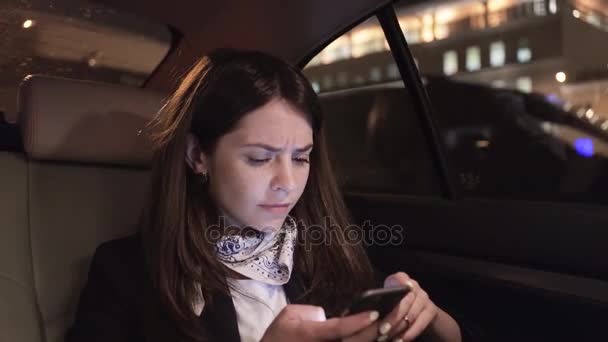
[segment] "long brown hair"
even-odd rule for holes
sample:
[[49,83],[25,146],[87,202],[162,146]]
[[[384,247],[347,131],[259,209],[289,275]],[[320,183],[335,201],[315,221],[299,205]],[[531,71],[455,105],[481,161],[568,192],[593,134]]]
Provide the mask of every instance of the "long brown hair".
[[[301,302],[323,306],[329,315],[335,314],[353,295],[370,286],[373,278],[370,264],[362,246],[357,243],[347,243],[344,232],[350,220],[329,162],[323,130],[321,108],[317,96],[309,83],[298,69],[277,58],[260,52],[219,49],[200,59],[191,69],[149,127],[155,150],[151,183],[150,200],[145,210],[140,230],[142,235],[148,271],[165,313],[173,320],[184,337],[196,341],[205,340],[191,306],[200,286],[206,305],[213,305],[214,292],[229,294],[226,278],[226,270],[216,257],[214,242],[209,238],[208,230],[217,227],[218,212],[208,193],[208,182],[201,182],[201,175],[195,175],[185,160],[187,134],[192,133],[197,137],[202,151],[211,155],[220,137],[232,130],[243,116],[276,98],[284,99],[307,117],[312,126],[314,147],[310,156],[310,174],[302,196],[291,212],[299,224],[299,238],[295,253],[294,273],[305,289]],[[311,241],[309,231],[313,227],[333,240]]]

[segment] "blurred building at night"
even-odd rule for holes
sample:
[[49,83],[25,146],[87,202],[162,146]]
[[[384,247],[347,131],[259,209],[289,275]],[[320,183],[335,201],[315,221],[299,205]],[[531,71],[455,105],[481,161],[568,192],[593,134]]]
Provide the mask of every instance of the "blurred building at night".
[[[579,114],[593,120],[595,113],[608,118],[608,75],[608,2],[600,0],[465,0],[447,1],[443,0],[411,5],[404,1],[396,3],[399,22],[422,75],[443,75],[455,80],[478,83],[499,88],[511,88],[526,92],[540,93],[570,109],[582,108]],[[397,80],[400,76],[391,56],[382,31],[376,20],[372,19],[334,41],[313,59],[306,68],[305,72],[317,90],[323,92]],[[605,125],[608,131],[608,120]]]

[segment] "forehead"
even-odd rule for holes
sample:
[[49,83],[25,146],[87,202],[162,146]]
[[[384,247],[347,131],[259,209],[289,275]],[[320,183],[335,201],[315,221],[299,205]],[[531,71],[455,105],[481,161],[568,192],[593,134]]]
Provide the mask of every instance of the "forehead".
[[284,100],[277,99],[271,101],[265,105],[245,115],[239,122],[235,130],[231,133],[232,139],[242,142],[261,142],[279,145],[290,143],[303,144],[312,143],[312,128],[305,114],[296,109]]

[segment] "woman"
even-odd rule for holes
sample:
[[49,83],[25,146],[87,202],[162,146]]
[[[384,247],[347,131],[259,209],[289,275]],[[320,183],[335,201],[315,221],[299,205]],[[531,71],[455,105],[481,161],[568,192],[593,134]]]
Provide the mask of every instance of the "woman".
[[[156,148],[148,203],[137,235],[103,244],[97,249],[91,266],[88,283],[82,292],[75,322],[67,337],[67,341],[323,341],[327,340],[368,341],[394,339],[410,340],[422,335],[438,341],[460,341],[459,327],[449,315],[436,307],[421,288],[403,272],[392,275],[385,280],[385,287],[410,283],[414,288],[388,316],[378,321],[378,312],[367,312],[342,318],[325,318],[336,315],[359,293],[374,286],[373,271],[361,244],[345,243],[344,227],[348,224],[346,210],[330,167],[322,131],[322,116],[317,96],[299,70],[274,57],[258,52],[221,49],[200,60],[187,75],[151,125],[151,137]],[[327,240],[318,241],[319,231]]]

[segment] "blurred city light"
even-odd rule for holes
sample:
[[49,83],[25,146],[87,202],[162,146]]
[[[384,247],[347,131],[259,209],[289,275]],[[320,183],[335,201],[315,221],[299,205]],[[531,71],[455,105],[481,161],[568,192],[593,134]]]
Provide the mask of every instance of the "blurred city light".
[[541,129],[546,133],[551,133],[553,130],[553,124],[550,122],[542,122],[541,125]]
[[577,138],[574,142],[574,146],[577,153],[585,157],[589,157],[593,156],[594,152],[594,145],[592,139],[588,138]]
[[557,4],[556,0],[550,0],[549,5],[549,9],[550,13],[554,13],[553,14],[557,13]]
[[565,107],[565,104],[562,99],[559,98],[559,96],[553,93],[545,95],[545,98],[547,101],[557,106],[561,107]]
[[[535,29],[520,30],[519,23],[538,22],[549,31],[554,27],[560,27],[559,21],[568,20],[572,24],[559,35],[575,36],[591,30],[586,24],[600,25],[602,32],[588,33],[599,38],[603,32],[608,32],[608,11],[584,4],[585,0],[571,2],[564,0],[452,0],[432,2],[423,6],[409,6],[405,0],[400,0],[396,6],[397,19],[414,56],[420,58],[420,65],[416,64],[422,74],[447,76],[455,81],[461,81],[543,95],[549,103],[599,128],[608,116],[608,103],[605,91],[608,87],[608,78],[604,77],[608,62],[587,48],[575,57],[586,55],[584,63],[574,63],[574,55],[564,54],[563,47],[544,44],[545,39],[538,39]],[[307,70],[319,84],[319,93],[371,83],[376,84],[398,80],[400,76],[395,65],[389,63],[390,53],[380,25],[374,18],[359,25],[330,44],[310,62],[308,66],[331,64],[337,61],[352,60],[327,68],[312,68]],[[574,39],[569,42],[572,51],[580,49],[577,44],[583,44],[582,39]],[[560,57],[560,62],[548,68],[543,65],[551,59]],[[503,27],[500,32],[487,29],[497,26]],[[596,18],[600,24],[592,24],[590,17]],[[348,67],[358,70],[351,74]],[[594,110],[588,111],[592,102]],[[589,0],[601,3],[605,0]],[[573,21],[571,15],[580,18]],[[544,18],[553,17],[550,22]],[[508,40],[505,32],[510,32]]]
[[28,19],[23,22],[22,26],[24,29],[28,29],[30,28],[34,25],[34,21],[30,19]]
[[582,118],[584,118],[586,113],[586,110],[583,108],[578,108],[576,111],[576,113],[577,117]]
[[476,147],[479,148],[487,148],[490,144],[491,143],[487,140],[480,140],[476,141]]

